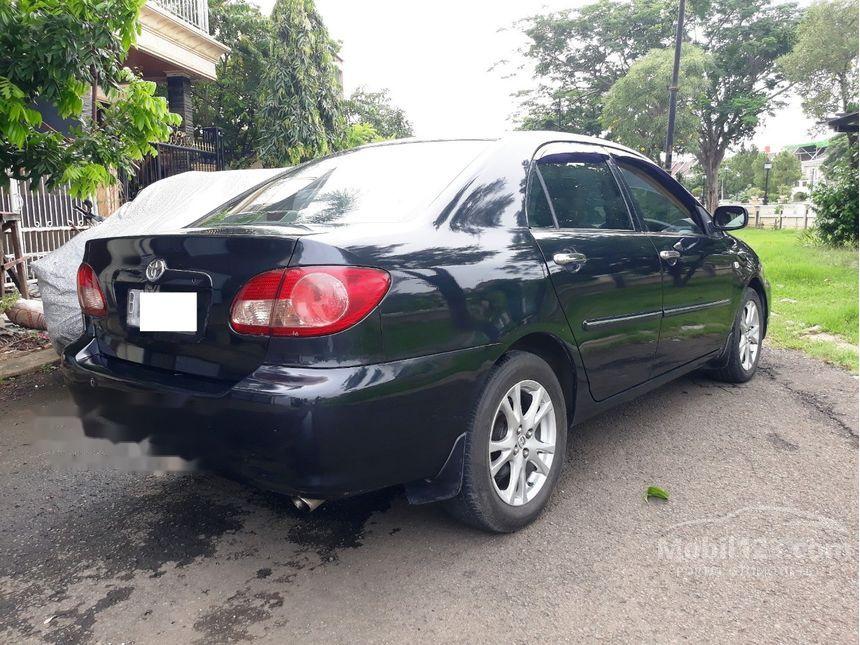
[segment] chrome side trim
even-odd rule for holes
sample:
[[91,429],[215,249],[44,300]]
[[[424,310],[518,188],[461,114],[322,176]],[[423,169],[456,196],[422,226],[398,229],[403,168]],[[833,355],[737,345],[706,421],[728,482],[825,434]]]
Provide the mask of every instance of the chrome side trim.
[[724,306],[730,304],[730,299],[721,299],[721,300],[687,306],[677,307],[664,310],[664,316],[668,317],[702,310],[712,308]]
[[617,317],[586,320],[582,324],[582,328],[587,331],[590,331],[628,323],[634,321],[645,320],[658,317],[667,317],[689,313],[711,308],[725,306],[731,303],[730,299],[721,299],[721,300],[693,305],[672,308],[660,311],[656,311],[633,314]]
[[629,322],[662,317],[663,311],[655,311],[610,318],[595,319],[583,321],[582,326],[584,330],[589,331],[629,323]]

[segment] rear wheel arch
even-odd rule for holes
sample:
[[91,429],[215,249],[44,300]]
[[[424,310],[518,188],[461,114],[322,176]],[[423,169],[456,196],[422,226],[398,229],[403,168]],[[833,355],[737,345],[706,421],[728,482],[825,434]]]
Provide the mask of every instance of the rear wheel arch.
[[576,366],[568,351],[561,340],[551,334],[542,332],[526,334],[512,343],[497,361],[501,361],[508,352],[515,351],[522,351],[536,355],[546,362],[552,369],[561,386],[564,395],[568,421],[569,424],[573,418],[576,396]]

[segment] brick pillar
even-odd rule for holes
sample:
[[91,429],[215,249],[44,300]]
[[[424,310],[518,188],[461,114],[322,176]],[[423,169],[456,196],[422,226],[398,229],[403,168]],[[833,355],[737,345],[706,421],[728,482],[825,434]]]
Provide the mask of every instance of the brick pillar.
[[193,135],[194,128],[192,108],[191,85],[191,79],[185,76],[177,75],[168,75],[167,79],[168,99],[169,108],[171,112],[179,114],[183,120],[180,128],[189,135]]

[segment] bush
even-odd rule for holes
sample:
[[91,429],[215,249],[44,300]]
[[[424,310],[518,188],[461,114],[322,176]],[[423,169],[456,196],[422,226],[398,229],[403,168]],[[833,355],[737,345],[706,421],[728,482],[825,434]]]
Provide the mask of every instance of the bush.
[[853,154],[845,155],[828,170],[827,180],[812,191],[812,200],[816,215],[816,234],[821,241],[830,245],[847,245],[858,246],[858,172],[855,149]]

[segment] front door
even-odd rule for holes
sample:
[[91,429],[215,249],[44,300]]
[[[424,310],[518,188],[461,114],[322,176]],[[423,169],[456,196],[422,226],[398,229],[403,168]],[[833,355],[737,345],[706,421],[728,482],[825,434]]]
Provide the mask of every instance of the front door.
[[617,164],[642,223],[661,258],[663,265],[663,317],[658,351],[653,375],[658,375],[723,347],[734,318],[733,287],[735,276],[731,238],[722,234],[707,234],[705,218],[707,214],[682,186],[653,164],[634,158],[615,157]]
[[661,313],[661,268],[655,249],[646,232],[638,230],[633,215],[628,208],[608,155],[600,147],[556,142],[538,150],[529,180],[527,212],[532,233],[544,255],[554,287],[580,351],[593,398],[602,400],[648,379],[658,343]]

